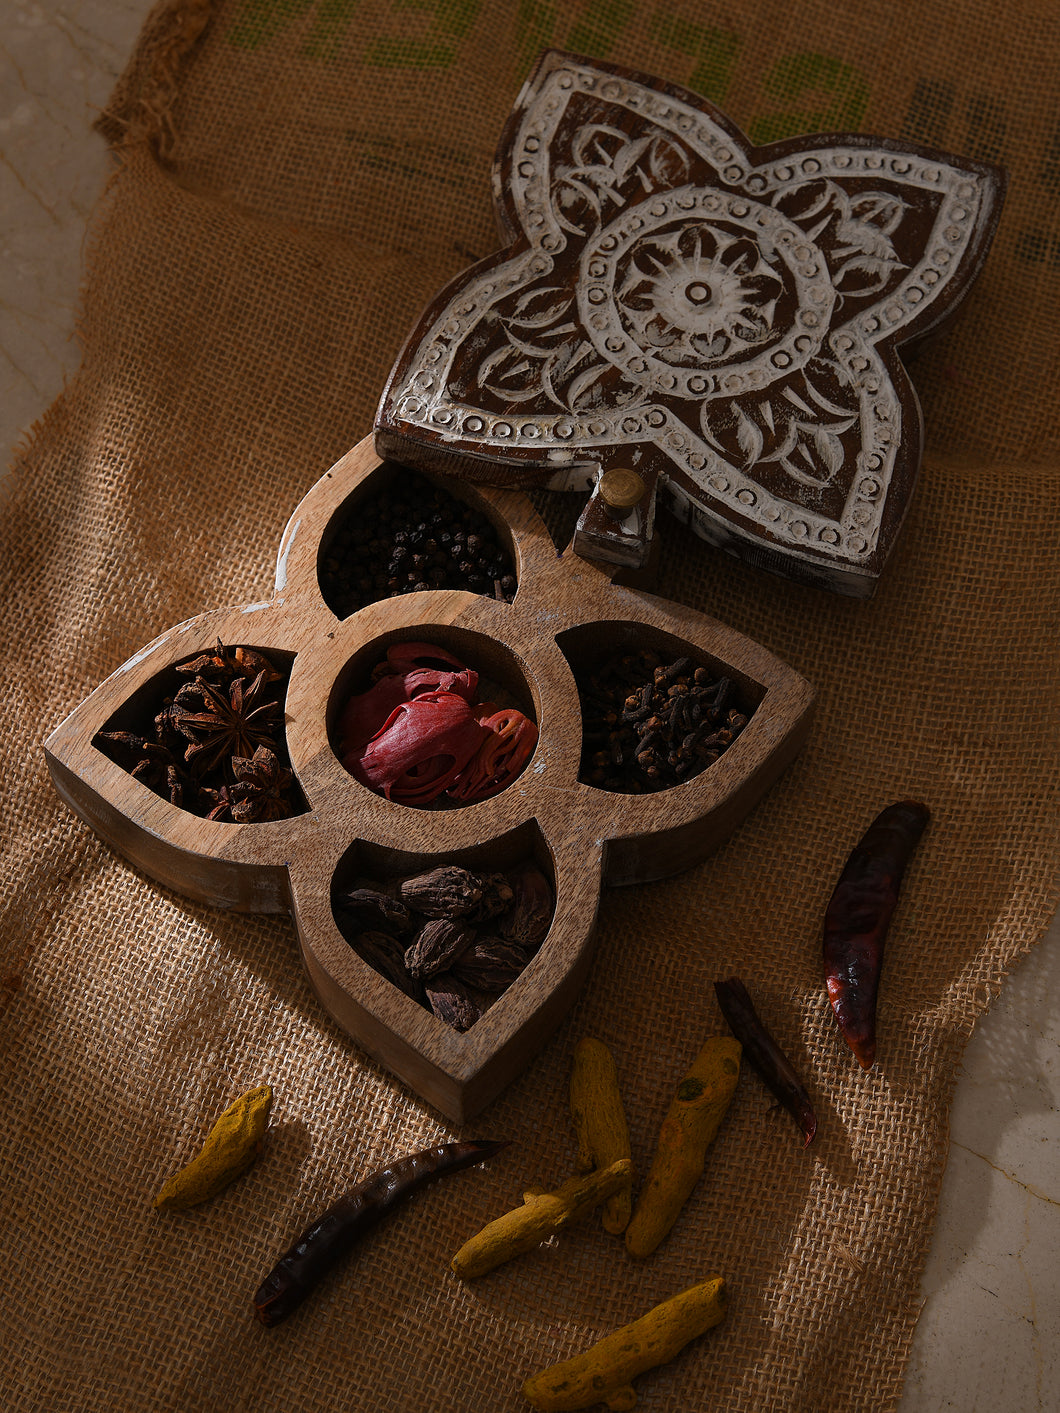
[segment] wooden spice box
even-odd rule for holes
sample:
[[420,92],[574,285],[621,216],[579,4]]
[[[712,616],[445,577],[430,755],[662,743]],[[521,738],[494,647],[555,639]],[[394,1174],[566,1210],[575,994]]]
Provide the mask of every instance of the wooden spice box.
[[[51,735],[45,751],[58,792],[106,841],[162,884],[217,906],[293,914],[309,979],[327,1010],[364,1049],[457,1123],[485,1106],[547,1040],[586,978],[601,886],[642,882],[688,868],[724,840],[792,759],[809,729],[812,688],[769,652],[713,619],[646,593],[617,578],[649,560],[657,496],[706,541],[778,574],[860,598],[871,595],[911,499],[923,445],[920,408],[897,351],[938,330],[974,281],[995,231],[1006,179],[992,166],[862,134],[824,134],[755,148],[711,103],[652,77],[550,50],[527,81],[500,139],[492,182],[503,247],[458,276],[423,313],[393,368],[369,437],[326,473],[293,513],[279,549],[275,594],[268,602],[206,613],[165,633],[119,669]],[[364,961],[339,928],[331,897],[357,877],[386,883],[446,862],[500,872],[532,860],[554,885],[555,911],[546,941],[518,977],[466,1032],[455,1031]],[[395,642],[431,643],[478,672],[537,723],[537,747],[520,776],[493,797],[456,808],[414,808],[373,794],[341,765],[336,720]],[[282,733],[303,808],[291,818],[242,823],[200,817],[155,794],[94,744],[100,731],[122,729],[216,641],[265,653],[288,671]],[[629,794],[586,783],[579,683],[603,659],[650,650],[733,679],[750,720],[712,765],[659,793]],[[518,588],[491,599],[463,588],[422,588],[347,611],[327,589],[327,567],[351,522],[371,519],[374,491],[409,473],[393,463],[414,467],[487,516],[512,558]],[[572,546],[560,553],[518,484],[589,494]]]
[[[279,548],[275,594],[268,602],[208,612],[167,631],[124,664],[55,730],[44,750],[59,795],[108,843],[164,886],[219,907],[293,915],[308,977],[325,1008],[361,1047],[456,1123],[484,1107],[543,1046],[572,1003],[588,973],[600,888],[674,874],[706,856],[726,838],[792,759],[809,729],[813,695],[810,685],[766,650],[715,620],[612,580],[616,571],[558,550],[529,500],[518,492],[450,482],[450,493],[487,513],[515,561],[518,589],[511,604],[457,589],[420,591],[371,603],[340,621],[321,592],[320,563],[339,517],[350,515],[379,479],[402,474],[379,458],[367,437],[321,478],[293,513]],[[331,902],[334,881],[366,874],[384,881],[450,861],[484,870],[503,870],[532,859],[555,885],[555,914],[546,942],[522,974],[466,1033],[451,1029],[365,964],[339,930]],[[155,794],[92,743],[98,732],[127,715],[187,660],[218,641],[256,649],[291,667],[284,708],[286,747],[306,808],[289,819],[241,824],[202,819]],[[427,642],[446,649],[499,685],[537,721],[539,740],[526,770],[500,794],[477,803],[440,810],[408,807],[379,797],[346,773],[335,751],[335,721],[340,707],[395,641]],[[581,726],[576,674],[584,662],[645,647],[692,659],[733,678],[754,712],[742,735],[703,773],[658,794],[630,795],[598,789],[580,782]]]

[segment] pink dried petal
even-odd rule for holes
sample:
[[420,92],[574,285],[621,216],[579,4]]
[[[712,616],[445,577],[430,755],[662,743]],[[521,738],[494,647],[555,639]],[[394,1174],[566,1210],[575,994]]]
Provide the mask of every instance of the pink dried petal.
[[460,676],[469,670],[461,661],[447,651],[432,644],[397,642],[390,645],[387,651],[385,670],[389,672],[404,673],[414,669],[425,669],[441,672],[451,671],[453,676]]
[[343,758],[362,749],[368,741],[380,731],[392,713],[407,697],[403,679],[396,676],[382,678],[369,690],[351,698],[341,714],[338,725],[339,752]]
[[372,687],[350,699],[343,711],[338,724],[339,753],[341,757],[361,751],[368,742],[383,729],[392,713],[400,704],[440,690],[449,691],[469,701],[473,700],[478,683],[478,674],[441,649],[422,643],[397,643],[392,645]]
[[474,757],[447,791],[450,796],[465,803],[488,798],[498,793],[517,777],[531,757],[538,739],[538,730],[535,724],[520,711],[514,708],[496,709],[492,703],[483,703],[474,708],[474,715],[487,733]]
[[346,769],[364,784],[395,802],[426,803],[442,794],[474,756],[487,733],[464,698],[443,690],[423,695],[395,707],[382,728],[360,751],[347,752],[341,760]]
[[425,690],[447,689],[473,702],[478,683],[478,674],[446,651],[429,644],[398,642],[388,648],[386,662],[377,670],[376,677],[396,675],[404,679],[409,699]]

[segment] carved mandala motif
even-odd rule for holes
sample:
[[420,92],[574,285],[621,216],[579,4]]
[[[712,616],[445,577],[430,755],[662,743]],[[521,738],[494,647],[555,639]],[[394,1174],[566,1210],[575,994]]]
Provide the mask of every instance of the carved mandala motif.
[[512,115],[495,164],[494,189],[508,247],[464,273],[430,306],[395,366],[376,419],[381,454],[495,483],[589,489],[609,466],[634,466],[646,483],[644,514],[625,530],[647,543],[657,487],[703,537],[795,577],[860,595],[871,592],[911,496],[921,452],[920,408],[894,350],[934,328],[967,288],[983,259],[999,209],[1004,179],[996,169],[861,135],[809,138],[757,150],[710,104],[652,79],[552,52],[543,58]]

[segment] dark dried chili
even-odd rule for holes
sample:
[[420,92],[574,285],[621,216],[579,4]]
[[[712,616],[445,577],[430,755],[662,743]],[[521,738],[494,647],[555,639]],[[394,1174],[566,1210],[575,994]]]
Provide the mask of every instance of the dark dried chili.
[[872,1067],[876,1048],[875,1017],[885,938],[897,901],[905,868],[931,816],[927,806],[917,801],[902,801],[888,806],[878,815],[848,857],[826,911],[823,938],[824,973],[829,997],[843,1036],[864,1069]]
[[484,1161],[508,1145],[508,1141],[462,1141],[439,1145],[399,1158],[360,1183],[336,1201],[300,1235],[261,1284],[252,1301],[257,1319],[266,1326],[275,1326],[294,1312],[311,1293],[322,1278],[347,1256],[359,1238],[416,1191],[436,1179]]
[[811,1100],[789,1060],[758,1016],[747,989],[737,977],[713,983],[721,1010],[735,1037],[742,1044],[744,1056],[784,1108],[793,1116],[805,1135],[804,1147],[809,1146],[816,1133],[817,1121]]

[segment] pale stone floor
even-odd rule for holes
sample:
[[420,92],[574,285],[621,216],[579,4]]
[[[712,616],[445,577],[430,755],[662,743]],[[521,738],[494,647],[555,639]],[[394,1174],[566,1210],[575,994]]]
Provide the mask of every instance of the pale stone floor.
[[[951,1120],[951,1146],[938,1222],[923,1281],[923,1305],[899,1413],[1033,1413],[1060,1410],[1060,930],[1055,923],[1048,936],[1017,968],[967,1050]],[[3,0],[0,72],[0,455],[6,468],[10,446],[45,410],[77,367],[78,349],[73,332],[85,226],[107,172],[108,158],[90,123],[108,95],[149,8],[149,0]]]

